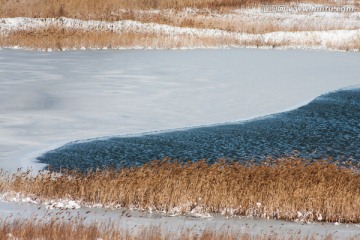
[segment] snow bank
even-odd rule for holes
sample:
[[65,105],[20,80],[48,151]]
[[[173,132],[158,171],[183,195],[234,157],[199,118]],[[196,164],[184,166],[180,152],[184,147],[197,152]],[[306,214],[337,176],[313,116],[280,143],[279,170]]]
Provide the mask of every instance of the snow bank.
[[0,193],[0,202],[6,203],[7,202],[13,202],[21,204],[27,203],[44,205],[46,209],[50,210],[55,209],[65,210],[74,209],[79,209],[81,205],[80,206],[80,202],[69,199],[59,199],[41,200],[35,196],[30,194],[31,195],[26,195],[22,193],[16,192],[2,192],[4,193]]
[[308,47],[315,46],[325,48],[334,48],[344,46],[360,38],[360,30],[340,30],[318,31],[273,32],[262,34],[258,34],[238,33],[215,29],[204,29],[176,27],[162,24],[150,23],[144,23],[129,20],[113,22],[97,21],[87,21],[65,18],[52,18],[48,19],[44,18],[4,18],[0,20],[0,33],[5,35],[20,30],[27,30],[36,31],[37,29],[52,28],[50,27],[78,30],[91,31],[110,31],[120,33],[126,33],[130,32],[139,33],[159,34],[173,36],[185,35],[212,38],[226,38],[238,40],[241,44],[259,46],[266,46],[270,45]]

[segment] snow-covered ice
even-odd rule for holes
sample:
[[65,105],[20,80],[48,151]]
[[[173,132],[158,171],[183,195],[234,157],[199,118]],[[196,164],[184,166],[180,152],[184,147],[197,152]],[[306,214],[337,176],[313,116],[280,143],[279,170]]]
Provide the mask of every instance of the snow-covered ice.
[[[360,85],[358,64],[360,57],[357,53],[289,50],[230,49],[228,50],[198,50],[166,51],[148,50],[126,51],[78,51],[45,53],[16,50],[0,50],[0,168],[12,171],[19,167],[39,169],[43,165],[35,163],[35,158],[44,152],[71,141],[107,136],[131,134],[140,134],[145,132],[183,128],[244,120],[294,108],[305,104],[321,94],[341,88]],[[232,226],[255,233],[262,233],[275,230],[280,234],[298,232],[325,235],[333,232],[338,239],[358,233],[359,228],[353,225],[305,224],[276,221],[241,219],[227,219],[223,217],[211,216],[210,220],[196,220],[182,216],[170,217],[159,213],[141,213],[131,212],[132,218],[120,217],[120,210],[90,209],[79,207],[78,203],[69,199],[58,201],[50,201],[41,205],[36,204],[36,199],[14,193],[2,193],[1,200],[0,207],[1,217],[26,218],[48,216],[49,211],[55,214],[60,210],[65,214],[80,215],[90,220],[107,220],[120,221],[126,229],[138,226],[160,225],[175,232],[182,227],[189,227],[199,231],[207,227]],[[195,212],[194,217],[205,217]]]
[[153,227],[159,226],[166,231],[174,234],[178,234],[182,231],[190,229],[193,234],[200,233],[206,229],[217,230],[219,231],[224,230],[238,231],[252,235],[271,235],[276,234],[280,236],[304,237],[313,235],[317,237],[316,239],[324,239],[328,234],[332,234],[333,239],[352,239],[349,237],[359,236],[360,227],[354,224],[314,223],[292,222],[276,220],[270,220],[246,218],[232,218],[228,219],[224,216],[214,215],[211,219],[205,218],[195,218],[192,216],[172,216],[156,212],[151,213],[145,212],[122,210],[124,209],[113,210],[98,208],[82,208],[74,210],[68,209],[50,209],[45,206],[26,203],[18,203],[12,202],[4,203],[0,202],[1,217],[11,219],[32,219],[36,218],[46,222],[55,217],[59,219],[63,218],[84,219],[84,223],[90,223],[94,221],[101,222],[110,222],[122,229],[135,233],[145,227]]

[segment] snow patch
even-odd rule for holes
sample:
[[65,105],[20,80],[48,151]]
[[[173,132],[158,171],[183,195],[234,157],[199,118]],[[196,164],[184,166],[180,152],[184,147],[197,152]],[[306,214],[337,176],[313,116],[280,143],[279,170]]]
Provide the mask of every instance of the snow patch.
[[76,201],[69,199],[43,200],[39,198],[34,195],[27,195],[22,193],[16,192],[10,191],[12,192],[6,192],[0,193],[0,201],[3,202],[27,203],[36,204],[41,204],[46,206],[46,209],[52,210],[53,209],[69,210],[70,209],[79,209],[81,206],[79,201]]
[[158,34],[169,36],[193,36],[209,38],[227,38],[239,41],[240,45],[268,46],[307,47],[320,47],[324,49],[329,49],[343,46],[360,38],[360,29],[350,30],[309,31],[286,32],[282,31],[262,34],[254,34],[231,32],[223,30],[213,29],[201,29],[184,27],[178,27],[154,23],[142,23],[137,21],[127,20],[114,22],[98,21],[91,20],[87,21],[67,18],[24,18],[4,18],[0,19],[0,34],[6,35],[12,32],[23,30],[28,30],[35,31],[38,29],[44,29],[53,27],[66,29],[90,31],[110,31],[118,33],[127,33],[131,32],[135,33]]
[[46,201],[43,203],[46,207],[46,209],[59,209],[63,210],[74,209],[78,209],[81,207],[78,201],[75,201],[67,199],[62,199],[58,200],[54,200]]

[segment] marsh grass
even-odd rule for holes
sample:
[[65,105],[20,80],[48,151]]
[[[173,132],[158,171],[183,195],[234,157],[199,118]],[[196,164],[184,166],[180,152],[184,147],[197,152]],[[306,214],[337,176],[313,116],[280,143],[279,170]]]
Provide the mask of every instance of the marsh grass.
[[101,170],[85,173],[64,171],[61,175],[45,171],[41,171],[34,176],[31,172],[19,172],[11,175],[3,173],[1,178],[0,191],[5,192],[12,191],[34,196],[40,199],[62,199],[66,198],[76,200],[85,205],[101,204],[102,206],[121,207],[143,210],[155,210],[175,214],[198,213],[198,214],[217,213],[233,216],[237,215],[288,220],[360,223],[360,174],[357,168],[346,168],[324,160],[312,162],[303,159],[293,158],[283,158],[275,160],[267,161],[259,165],[255,164],[221,161],[213,164],[208,164],[204,161],[183,163],[168,160],[156,161],[137,167],[114,170]]
[[[328,46],[330,49],[356,51],[360,49],[359,38],[349,43],[348,41],[338,43],[331,39],[328,43],[319,42],[318,36],[314,39],[296,40],[290,38],[286,39],[269,39],[265,42],[263,34],[275,32],[329,31],[342,29],[354,30],[359,28],[359,22],[355,19],[352,24],[348,24],[347,19],[349,15],[345,13],[341,15],[343,22],[337,20],[333,22],[322,19],[319,24],[313,24],[314,18],[307,18],[312,13],[300,13],[289,16],[292,24],[284,24],[288,19],[284,16],[276,18],[257,12],[260,5],[267,4],[297,4],[299,1],[275,0],[242,0],[238,1],[232,0],[192,0],[172,1],[168,0],[140,1],[108,0],[104,1],[82,0],[37,1],[20,0],[16,1],[0,0],[0,17],[6,18],[11,17],[50,18],[60,19],[64,17],[83,20],[100,20],[104,23],[111,23],[122,20],[132,20],[142,23],[152,23],[163,24],[169,28],[173,27],[190,28],[194,31],[198,29],[207,30],[218,30],[225,31],[224,36],[196,36],[192,34],[167,34],[164,30],[154,35],[152,26],[121,33],[112,31],[101,30],[101,26],[87,30],[79,29],[60,24],[47,27],[30,27],[25,30],[13,30],[0,33],[0,47],[18,47],[41,50],[85,49],[153,48],[175,48],[236,47],[278,47],[299,46],[312,48]],[[237,33],[248,34],[260,34],[245,40],[234,37]],[[305,2],[327,4],[346,4],[339,2],[331,2],[320,0],[305,1]],[[255,12],[249,14],[245,8],[252,8]],[[299,15],[304,16],[304,21],[298,20]],[[237,8],[243,8],[239,13]]]
[[91,31],[68,29],[64,29],[53,27],[40,29],[35,31],[29,30],[17,31],[4,36],[0,36],[0,46],[7,47],[20,46],[24,48],[43,50],[51,49],[52,50],[79,49],[113,49],[130,48],[165,49],[172,48],[213,47],[237,45],[240,42],[230,37],[204,37],[186,34],[172,35],[157,33],[126,32],[96,31]]
[[36,31],[30,30],[21,30],[10,33],[5,36],[0,36],[0,46],[7,47],[19,46],[23,48],[42,50],[54,50],[83,49],[120,49],[124,48],[168,49],[195,48],[209,48],[246,46],[259,47],[277,47],[290,45],[292,43],[286,40],[277,42],[269,40],[267,41],[260,37],[252,39],[239,39],[231,34],[224,36],[199,36],[187,33],[170,35],[171,34],[139,32],[131,31],[125,32],[103,31],[91,31],[72,29],[68,29],[52,27],[37,29]]
[[[0,0],[0,17],[43,17],[47,18],[52,17],[62,17],[60,16],[82,19],[105,19],[109,20],[112,16],[113,12],[119,9],[123,9],[136,10],[141,9],[145,10],[152,9],[176,9],[193,8],[217,10],[224,10],[236,8],[258,6],[264,4],[281,4],[300,1],[278,0],[150,0],[152,1],[144,0],[131,1],[125,0],[106,0],[102,1],[90,0],[50,0],[46,1],[36,0],[20,0],[16,1]],[[332,4],[336,1],[315,0],[304,0],[303,2],[315,3]]]
[[47,221],[47,222],[30,219],[28,220],[4,220],[0,222],[0,239],[7,240],[19,240],[24,239],[28,240],[35,239],[49,239],[54,240],[59,239],[76,239],[80,240],[97,239],[101,239],[105,240],[110,239],[130,239],[126,233],[122,234],[112,225],[98,224],[92,223],[94,224],[87,225],[78,220],[74,220],[68,223],[54,220]]
[[[270,37],[265,34],[250,34],[250,35],[234,32],[210,33],[205,30],[199,30],[196,35],[191,31],[178,32],[178,29],[169,29],[169,32],[161,30],[157,31],[148,26],[143,29],[139,29],[131,26],[125,29],[116,26],[114,31],[106,28],[93,29],[71,28],[61,27],[61,19],[50,24],[46,27],[41,27],[33,29],[11,31],[5,34],[0,34],[0,47],[19,47],[27,49],[46,50],[95,49],[135,49],[139,48],[154,49],[207,48],[232,47],[261,47],[274,48],[293,47],[316,48],[326,48],[334,50],[360,51],[360,36],[356,36],[352,39],[340,42],[329,39],[322,39],[315,33],[310,32],[302,39],[290,34],[287,38],[281,35]],[[191,30],[197,31],[195,28]]]
[[[284,234],[282,237],[275,233],[261,234],[248,233],[237,230],[229,229],[221,230],[206,229],[196,232],[191,229],[182,229],[177,233],[172,233],[164,229],[160,226],[140,227],[135,231],[122,230],[121,228],[113,224],[105,223],[99,223],[95,222],[87,224],[80,220],[72,220],[68,222],[55,220],[43,221],[29,219],[27,220],[10,220],[0,221],[0,239],[7,240],[61,240],[65,239],[88,240],[147,240],[170,240],[174,239],[183,240],[268,240],[308,240],[323,239],[330,240],[334,237],[329,234],[321,238],[315,235],[311,236],[302,234]],[[348,239],[355,240],[356,237]]]

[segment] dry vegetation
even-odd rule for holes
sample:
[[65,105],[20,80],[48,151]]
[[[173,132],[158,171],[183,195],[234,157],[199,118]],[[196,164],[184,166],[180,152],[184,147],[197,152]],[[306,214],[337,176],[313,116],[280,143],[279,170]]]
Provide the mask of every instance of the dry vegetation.
[[[231,8],[250,7],[266,4],[282,4],[292,2],[301,2],[297,0],[292,1],[286,0],[150,0],[134,0],[130,1],[126,0],[106,0],[102,1],[92,0],[74,0],[70,1],[66,0],[50,0],[46,1],[38,0],[20,0],[16,1],[8,0],[0,0],[0,17],[47,17],[59,17],[63,16],[72,18],[83,19],[114,20],[113,16],[113,12],[119,9],[129,9],[133,10],[140,9],[172,9],[195,8],[202,8],[218,10],[226,10]],[[303,2],[330,4],[335,1],[317,0],[303,0]]]
[[0,36],[0,46],[21,46],[25,48],[45,50],[50,49],[56,50],[73,49],[100,49],[133,48],[157,48],[161,49],[190,47],[216,47],[223,46],[238,45],[239,42],[234,39],[225,37],[221,38],[205,37],[183,34],[174,36],[162,34],[143,33],[131,32],[118,33],[106,31],[91,31],[64,29],[52,28],[47,28],[45,29],[40,29],[36,32],[24,30],[9,34],[8,36]]
[[[52,50],[83,49],[111,49],[134,48],[159,49],[167,49],[192,48],[242,46],[267,47],[278,47],[291,45],[291,42],[287,41],[275,42],[277,41],[266,41],[260,37],[257,39],[237,39],[230,35],[226,36],[213,37],[209,36],[200,36],[188,34],[171,35],[159,33],[151,33],[125,32],[119,33],[107,31],[91,31],[55,28],[46,28],[36,30],[38,31],[25,30],[14,32],[6,36],[0,36],[0,46],[6,47],[19,46],[30,49],[45,50],[51,49]],[[320,45],[315,41],[309,42],[309,46],[314,45]]]
[[[0,239],[7,240],[19,240],[24,239],[29,240],[34,239],[35,240],[43,239],[50,239],[54,240],[59,239],[75,239],[79,240],[98,239],[101,237],[102,239],[131,239],[130,236],[127,238],[127,234],[122,234],[111,225],[102,225],[100,226],[96,224],[86,225],[84,223],[75,220],[71,223],[60,222],[54,220],[46,222],[35,221],[30,219],[29,221],[21,220],[12,220],[4,221],[0,222]],[[120,237],[125,236],[122,238]]]
[[[353,30],[359,28],[360,22],[356,19],[350,24],[346,21],[323,19],[317,24],[312,24],[319,18],[311,18],[305,21],[295,16],[272,18],[267,18],[258,13],[235,12],[239,8],[258,7],[265,4],[277,4],[306,2],[330,5],[335,4],[348,4],[344,1],[306,0],[302,1],[274,0],[159,0],[145,1],[107,0],[103,1],[87,0],[50,0],[45,2],[38,0],[0,0],[0,18],[22,17],[39,18],[53,18],[66,17],[74,19],[91,20],[99,20],[109,22],[124,20],[132,20],[143,23],[154,23],[163,24],[174,27],[187,27],[195,29],[214,29],[226,31],[231,34],[236,33],[262,34],[279,31],[325,31],[342,29]],[[197,36],[185,34],[173,34],[167,35],[162,32],[158,34],[146,33],[151,27],[141,32],[122,33],[100,30],[87,30],[58,26],[45,28],[30,28],[26,30],[12,30],[10,34],[6,33],[0,33],[0,47],[21,47],[33,49],[49,49],[60,50],[64,49],[111,48],[185,48],[235,46],[285,47],[297,45],[286,40],[278,42],[270,41],[264,41],[261,36],[254,40],[240,40],[235,37]],[[359,39],[349,43],[330,43],[332,49],[343,50],[360,50]],[[308,40],[300,45],[304,47],[325,47],[316,40]],[[349,16],[345,12],[341,18],[345,19]],[[291,24],[286,23],[290,18]]]
[[229,34],[222,36],[215,36],[197,35],[185,33],[179,34],[150,33],[146,32],[126,31],[120,32],[99,30],[97,31],[90,31],[78,29],[70,29],[51,27],[38,29],[36,31],[30,30],[21,30],[4,35],[0,35],[0,46],[6,47],[21,46],[22,48],[42,50],[54,50],[83,49],[132,49],[136,48],[157,49],[203,48],[208,47],[237,47],[241,46],[260,47],[267,47],[271,48],[282,47],[301,46],[309,48],[326,48],[338,50],[355,51],[360,51],[360,36],[351,40],[342,43],[319,39],[315,36],[308,35],[306,39],[302,39],[301,45],[294,39],[283,38],[277,39],[266,38],[260,35],[249,37],[240,38],[235,34]]
[[230,215],[241,215],[288,220],[346,222],[360,223],[360,174],[357,168],[347,168],[325,161],[310,162],[302,159],[292,158],[265,161],[262,165],[219,162],[211,165],[203,161],[183,164],[166,160],[152,162],[143,166],[117,170],[97,171],[84,174],[73,172],[65,172],[61,175],[56,177],[50,173],[41,172],[34,177],[28,172],[17,173],[9,176],[4,173],[0,185],[0,192],[15,191],[41,199],[53,199],[68,198],[80,201],[83,205],[101,204],[105,206],[134,208],[142,210],[158,210],[174,214],[189,213],[218,213]]
[[[173,239],[184,240],[266,240],[314,240],[320,238],[317,236],[306,236],[301,234],[297,236],[290,235],[286,236],[279,236],[275,234],[256,235],[232,230],[215,231],[208,229],[198,233],[194,233],[191,229],[184,229],[176,236],[163,230],[159,227],[149,227],[141,229],[135,233],[130,233],[129,231],[121,230],[114,225],[108,224],[99,224],[95,223],[89,224],[85,224],[81,221],[75,221],[66,223],[53,220],[44,222],[36,221],[13,220],[0,222],[0,239],[9,240],[35,240],[44,239],[59,240],[67,239],[86,240],[142,240],[169,240]],[[329,240],[333,239],[332,235],[328,235],[323,238]],[[355,240],[356,237],[348,239]]]

